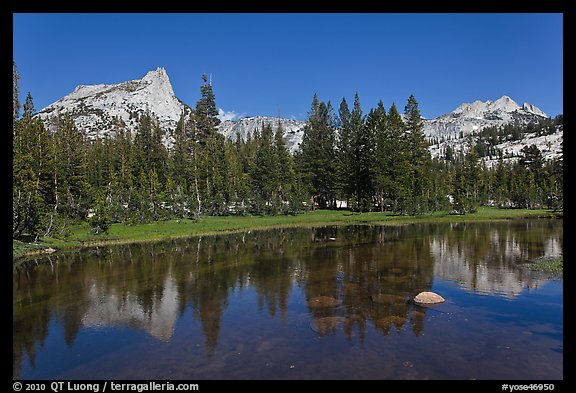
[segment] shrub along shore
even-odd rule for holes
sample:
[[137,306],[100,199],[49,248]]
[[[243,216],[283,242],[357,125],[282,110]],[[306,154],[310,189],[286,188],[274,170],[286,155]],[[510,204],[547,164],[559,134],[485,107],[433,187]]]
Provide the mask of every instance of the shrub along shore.
[[34,244],[13,240],[13,258],[52,252],[59,250],[72,250],[86,247],[166,240],[166,239],[230,233],[241,231],[294,227],[316,227],[330,225],[370,224],[375,225],[398,225],[420,223],[463,222],[528,218],[554,218],[558,216],[554,211],[545,209],[501,209],[490,207],[479,207],[476,212],[463,215],[444,212],[437,212],[413,216],[404,216],[378,212],[359,213],[337,210],[319,210],[290,215],[258,216],[208,216],[193,220],[189,219],[156,221],[151,223],[128,225],[120,223],[112,224],[106,233],[95,234],[87,223],[71,227],[68,236],[62,239],[52,238],[44,238]]

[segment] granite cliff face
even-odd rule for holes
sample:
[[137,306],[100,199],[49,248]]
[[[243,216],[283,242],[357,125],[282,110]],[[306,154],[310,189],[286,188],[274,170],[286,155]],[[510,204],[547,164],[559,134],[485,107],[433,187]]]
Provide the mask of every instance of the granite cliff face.
[[89,138],[103,135],[113,132],[115,122],[122,121],[130,130],[135,131],[139,114],[149,111],[157,117],[161,127],[168,130],[175,127],[182,113],[190,109],[189,107],[176,98],[168,76],[164,68],[159,67],[154,71],[148,72],[143,78],[115,84],[81,85],[76,87],[74,91],[40,111],[37,115],[45,122],[50,130],[55,127],[59,114],[70,113],[78,128],[84,130]]

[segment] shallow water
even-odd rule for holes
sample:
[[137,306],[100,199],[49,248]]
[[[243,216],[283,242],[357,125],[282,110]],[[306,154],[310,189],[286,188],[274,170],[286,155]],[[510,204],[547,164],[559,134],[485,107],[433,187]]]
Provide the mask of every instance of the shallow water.
[[[513,220],[499,223],[412,225],[394,227],[358,226],[262,231],[135,245],[91,249],[32,260],[13,273],[13,377],[20,379],[466,379],[563,379],[563,279],[523,268],[523,263],[536,257],[562,255],[563,233],[562,220]],[[423,308],[410,300],[421,291],[435,291],[447,300],[443,303]]]

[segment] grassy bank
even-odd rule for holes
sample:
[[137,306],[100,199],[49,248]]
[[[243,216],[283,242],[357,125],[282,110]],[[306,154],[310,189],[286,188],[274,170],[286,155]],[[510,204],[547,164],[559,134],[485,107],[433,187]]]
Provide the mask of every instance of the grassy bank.
[[444,212],[438,212],[416,216],[401,216],[378,212],[364,213],[354,213],[347,211],[328,211],[324,210],[307,212],[296,215],[203,217],[196,221],[192,220],[169,220],[137,225],[113,224],[107,233],[96,235],[90,231],[88,224],[81,225],[71,228],[71,234],[65,239],[45,238],[35,244],[13,241],[13,258],[34,253],[39,253],[48,248],[59,250],[72,249],[87,246],[154,241],[163,239],[234,232],[238,231],[290,227],[309,227],[329,225],[368,224],[399,225],[403,224],[432,222],[465,222],[535,217],[552,217],[552,210],[502,209],[487,207],[480,207],[477,212],[464,215],[457,215]]

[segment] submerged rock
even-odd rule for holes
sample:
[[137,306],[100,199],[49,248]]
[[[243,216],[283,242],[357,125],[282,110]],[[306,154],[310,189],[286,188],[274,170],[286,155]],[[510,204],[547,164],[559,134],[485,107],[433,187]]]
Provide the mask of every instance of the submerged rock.
[[330,317],[317,318],[311,321],[310,324],[311,329],[317,333],[322,335],[331,334],[335,333],[337,329],[341,328],[345,318],[341,317],[334,316]]
[[381,318],[377,319],[374,323],[376,327],[387,330],[393,325],[395,325],[397,329],[400,329],[404,324],[406,320],[404,317],[395,315],[391,315]]
[[340,304],[339,300],[335,298],[327,296],[320,296],[310,299],[307,303],[307,305],[312,308],[334,307]]
[[432,304],[436,304],[444,302],[445,300],[443,297],[433,292],[421,292],[413,298],[415,303],[427,305]]

